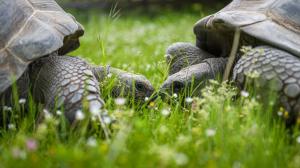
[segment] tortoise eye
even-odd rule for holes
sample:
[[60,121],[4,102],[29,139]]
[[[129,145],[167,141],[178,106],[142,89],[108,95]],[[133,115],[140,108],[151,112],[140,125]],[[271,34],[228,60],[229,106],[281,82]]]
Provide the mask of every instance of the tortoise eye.
[[178,81],[174,81],[173,84],[173,92],[175,93],[179,93],[181,91],[183,91],[181,90],[185,87],[183,83]]
[[145,90],[145,86],[141,83],[137,82],[135,87],[136,87],[137,90],[141,91]]

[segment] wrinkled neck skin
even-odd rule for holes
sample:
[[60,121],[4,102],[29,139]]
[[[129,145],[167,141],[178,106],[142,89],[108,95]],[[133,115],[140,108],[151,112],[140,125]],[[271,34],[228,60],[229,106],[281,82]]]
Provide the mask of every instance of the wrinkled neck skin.
[[[31,89],[30,88],[30,87],[34,87],[34,83],[42,66],[42,62],[38,61],[41,59],[38,59],[30,64],[29,65],[27,69],[18,80],[14,83],[13,83],[11,87],[10,87],[4,92],[0,94],[0,98],[1,102],[0,107],[4,104],[8,106],[10,106],[13,104],[12,99],[13,101],[13,96],[14,92],[17,92],[18,98],[21,99],[21,98],[28,99],[28,96]],[[44,57],[51,56],[56,56],[58,55],[58,51],[56,51]],[[15,88],[16,90],[13,89]]]
[[108,66],[97,66],[92,68],[93,72],[98,80],[100,82],[104,81],[106,77],[108,77],[109,74],[115,75],[115,76],[119,77],[125,74],[129,74],[127,72],[117,68],[115,68]]
[[153,94],[154,90],[153,86],[151,84],[144,76],[131,73],[121,70],[122,69],[113,68],[109,66],[100,66],[92,68],[93,72],[100,83],[104,81],[106,77],[110,74],[115,77],[117,78],[117,80],[114,85],[112,89],[112,95],[115,97],[123,96],[127,97],[128,96],[133,98],[138,102],[143,102],[145,99],[145,97],[149,97]]
[[118,80],[113,87],[112,93],[114,97],[118,97],[119,96],[123,93],[130,93],[130,92],[133,88],[130,86],[134,84],[132,84],[130,79],[132,78],[130,73],[127,72],[117,68],[115,68],[108,66],[99,66],[92,68],[95,75],[100,84],[101,83],[110,75],[111,75],[117,78]]

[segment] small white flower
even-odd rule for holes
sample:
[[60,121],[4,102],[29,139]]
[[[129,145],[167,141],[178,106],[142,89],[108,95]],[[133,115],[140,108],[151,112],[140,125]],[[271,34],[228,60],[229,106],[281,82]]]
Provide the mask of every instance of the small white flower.
[[241,91],[241,96],[245,97],[249,97],[249,93],[246,91]]
[[4,106],[3,109],[5,111],[12,111],[12,107]]
[[169,116],[171,112],[169,112],[171,111],[167,109],[163,109],[161,112],[162,115],[166,117]]
[[115,100],[115,104],[119,106],[125,105],[126,101],[126,99],[124,98],[116,98]]
[[93,137],[89,137],[91,138],[88,138],[87,142],[87,146],[92,147],[93,147],[97,146],[97,142],[95,138]]
[[104,115],[103,120],[105,124],[110,124],[112,121],[111,117],[107,116],[105,116]]
[[51,113],[46,109],[43,109],[43,112],[46,120],[51,120],[53,117]]
[[111,78],[112,76],[112,74],[110,72],[108,75],[107,73],[107,78]]
[[11,130],[15,130],[16,128],[15,124],[8,124],[8,129]]
[[43,113],[46,114],[50,113],[49,112],[47,109],[43,109]]
[[177,98],[178,96],[175,92],[173,95],[173,98]]
[[19,104],[25,104],[26,103],[26,99],[25,98],[21,98],[20,100],[19,98]]
[[75,115],[76,120],[80,121],[84,119],[85,118],[85,114],[80,110],[77,110],[76,113],[76,117]]
[[145,97],[145,101],[148,101],[149,99],[149,97]]
[[58,111],[57,109],[56,114],[60,116],[62,115],[62,112],[59,110]]
[[297,143],[299,143],[300,145],[300,137],[299,135],[296,139]]
[[175,161],[178,166],[183,166],[187,164],[189,160],[187,156],[183,153],[179,153],[175,154],[175,158],[174,156]]
[[211,128],[207,129],[206,128],[205,134],[206,132],[206,136],[211,137],[215,136],[216,132],[216,130]]
[[277,113],[278,116],[282,116],[283,114],[283,112],[279,111]]
[[193,98],[189,97],[188,96],[185,100],[186,103],[189,104],[193,102]]

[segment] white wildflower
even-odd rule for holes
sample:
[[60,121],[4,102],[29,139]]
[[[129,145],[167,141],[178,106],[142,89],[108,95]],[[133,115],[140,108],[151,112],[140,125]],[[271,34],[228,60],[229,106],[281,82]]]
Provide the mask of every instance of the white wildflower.
[[62,115],[62,112],[59,110],[58,111],[57,109],[56,114],[60,116]]
[[176,99],[178,96],[175,92],[172,97]]
[[115,100],[115,104],[119,106],[125,105],[126,101],[126,99],[124,98],[116,98]]
[[193,98],[189,97],[188,96],[185,100],[186,103],[189,104],[193,102]]
[[149,99],[149,97],[145,97],[145,99],[143,100],[148,101]]
[[189,160],[187,156],[183,153],[179,153],[175,154],[174,158],[177,165],[179,166],[183,166],[187,164]]
[[207,137],[211,137],[215,136],[216,132],[216,130],[211,128],[208,129],[207,128],[205,132]]
[[26,99],[25,98],[21,98],[20,100],[19,98],[19,104],[25,104],[26,103]]
[[46,109],[43,109],[43,112],[46,120],[51,120],[53,117],[51,113]]
[[279,111],[277,113],[278,116],[282,116],[283,114],[283,112]]
[[5,111],[12,111],[12,107],[4,106],[3,109]]
[[107,74],[107,78],[111,78],[112,77],[112,73],[108,73],[110,74]]
[[300,145],[300,137],[299,135],[296,139],[297,143],[299,143]]
[[105,124],[109,124],[113,121],[112,120],[110,116],[105,116],[104,115],[103,120]]
[[15,130],[16,128],[15,124],[8,124],[8,129],[11,130]]
[[162,115],[166,117],[170,115],[170,113],[171,113],[169,109],[163,109],[161,112]]
[[85,118],[85,114],[80,110],[77,110],[76,113],[76,117],[75,115],[76,120],[80,121],[84,119]]
[[89,137],[91,138],[88,138],[86,145],[90,147],[94,147],[97,146],[97,142],[95,138],[93,137]]
[[249,97],[249,93],[248,92],[243,90],[242,92],[241,90],[241,96],[245,97]]

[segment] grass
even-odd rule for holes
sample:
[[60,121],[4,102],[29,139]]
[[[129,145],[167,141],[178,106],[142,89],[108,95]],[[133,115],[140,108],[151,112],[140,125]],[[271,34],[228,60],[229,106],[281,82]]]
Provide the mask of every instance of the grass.
[[[211,85],[203,89],[203,98],[193,98],[193,102],[187,101],[183,107],[179,100],[183,97],[173,97],[170,105],[160,99],[142,108],[134,108],[122,105],[116,105],[109,94],[109,86],[104,87],[103,96],[106,100],[106,109],[120,121],[114,126],[112,139],[108,140],[101,138],[98,134],[90,133],[88,127],[84,126],[75,132],[56,130],[56,123],[61,120],[52,118],[40,124],[35,124],[33,114],[40,109],[30,105],[30,115],[21,120],[17,130],[12,124],[8,130],[1,130],[0,147],[0,167],[235,167],[300,167],[300,143],[297,143],[298,131],[290,131],[284,128],[284,125],[280,119],[272,114],[274,100],[263,105],[255,94],[245,95],[235,98],[238,92],[236,88],[230,85],[211,81]],[[158,15],[154,16],[135,14],[122,14],[118,17],[111,15],[94,13],[87,15],[79,14],[75,15],[85,27],[86,34],[81,40],[81,47],[71,54],[80,56],[97,65],[109,65],[145,75],[157,89],[165,79],[167,66],[164,60],[164,53],[167,46],[174,42],[181,41],[194,41],[192,26],[203,14],[188,12],[162,12]],[[21,102],[17,102],[13,110],[21,112],[24,108]]]

